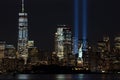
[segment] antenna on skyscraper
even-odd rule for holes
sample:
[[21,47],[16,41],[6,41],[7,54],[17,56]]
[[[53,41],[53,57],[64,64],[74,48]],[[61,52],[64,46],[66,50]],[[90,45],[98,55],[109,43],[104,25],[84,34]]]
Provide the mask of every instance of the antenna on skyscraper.
[[24,0],[22,0],[22,12],[24,12]]

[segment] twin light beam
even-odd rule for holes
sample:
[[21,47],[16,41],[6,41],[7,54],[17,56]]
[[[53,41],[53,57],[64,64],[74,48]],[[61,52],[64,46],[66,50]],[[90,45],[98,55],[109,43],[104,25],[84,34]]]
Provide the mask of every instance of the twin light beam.
[[[79,0],[74,0],[74,49],[73,47],[74,54],[77,54],[78,52],[78,46],[79,32],[79,26],[80,28],[79,24],[80,26],[79,21],[79,11],[80,13],[79,8]],[[83,47],[87,46],[86,45],[87,31],[87,0],[82,0],[82,35],[83,43]]]

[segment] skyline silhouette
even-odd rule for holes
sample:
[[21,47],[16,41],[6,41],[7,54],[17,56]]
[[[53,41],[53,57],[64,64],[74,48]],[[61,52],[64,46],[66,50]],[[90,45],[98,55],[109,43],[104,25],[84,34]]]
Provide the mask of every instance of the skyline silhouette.
[[[29,0],[25,0],[25,10],[28,14],[28,32],[29,38],[30,40],[34,40],[37,47],[41,49],[49,50],[53,51],[54,43],[54,33],[56,32],[58,23],[59,24],[65,24],[72,25],[72,29],[74,29],[74,24],[73,26],[74,20],[74,5],[73,0],[35,0],[37,1]],[[113,40],[114,34],[115,36],[118,32],[119,34],[120,26],[119,20],[120,16],[119,6],[120,7],[119,3],[120,1],[110,0],[89,0],[88,3],[88,10],[87,8],[88,19],[87,23],[88,27],[87,32],[88,37],[87,37],[89,41],[96,41],[102,39],[103,35],[106,34],[108,34]],[[1,19],[0,20],[0,28],[1,26],[0,33],[0,41],[5,41],[8,43],[12,44],[17,45],[18,35],[18,17],[19,19],[18,13],[20,12],[21,6],[20,0],[11,0],[13,1],[7,0],[3,0],[5,1],[1,1],[0,6],[1,13],[0,14]],[[80,11],[79,18],[80,18],[79,25],[80,23],[79,30],[80,34],[79,39],[83,38],[82,37],[81,35],[82,31],[82,24],[81,26],[82,20],[82,0],[80,1],[79,2],[79,11]]]

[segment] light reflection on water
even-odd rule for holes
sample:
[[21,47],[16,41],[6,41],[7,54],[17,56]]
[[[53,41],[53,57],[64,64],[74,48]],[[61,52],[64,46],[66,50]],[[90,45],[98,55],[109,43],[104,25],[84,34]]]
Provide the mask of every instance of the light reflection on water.
[[78,74],[78,77],[82,79],[80,80],[83,80],[84,76],[84,74]]
[[120,78],[119,74],[18,74],[14,76],[10,75],[3,75],[5,76],[0,75],[0,80],[8,80],[6,79],[13,80],[120,80]]
[[65,80],[65,75],[63,74],[58,74],[60,75],[56,75],[56,80]]
[[17,78],[18,79],[24,80],[28,80],[30,76],[27,74],[20,74],[22,75],[18,75]]

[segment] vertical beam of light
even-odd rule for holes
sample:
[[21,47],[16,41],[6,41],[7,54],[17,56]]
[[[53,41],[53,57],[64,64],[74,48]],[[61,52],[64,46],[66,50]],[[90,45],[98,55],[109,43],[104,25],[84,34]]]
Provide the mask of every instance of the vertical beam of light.
[[82,13],[83,11],[82,16],[83,25],[82,28],[82,32],[83,44],[83,48],[86,47],[86,43],[87,35],[87,0],[82,0],[83,2],[83,8],[81,9],[83,9]]
[[78,52],[78,33],[79,19],[79,14],[78,16],[79,12],[79,7],[78,9],[79,5],[78,2],[79,4],[78,0],[74,0],[74,49],[73,47],[74,54],[77,54]]

